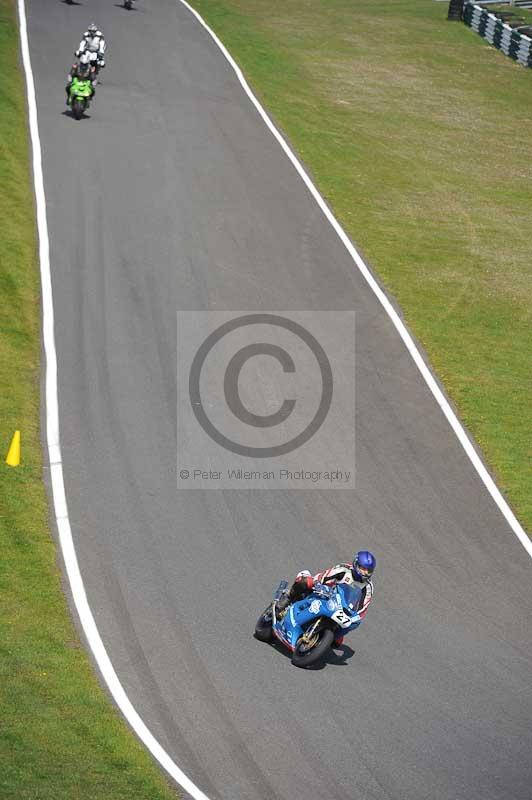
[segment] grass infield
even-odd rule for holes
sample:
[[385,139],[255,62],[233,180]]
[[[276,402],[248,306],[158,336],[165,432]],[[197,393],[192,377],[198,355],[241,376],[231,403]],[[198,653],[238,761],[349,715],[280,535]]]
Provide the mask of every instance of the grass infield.
[[507,21],[510,22],[521,20],[528,25],[532,24],[532,10],[514,6],[513,7],[506,4],[489,4],[483,8],[493,14],[501,12],[509,15]]
[[532,139],[530,135],[530,109],[532,105],[532,71],[517,64],[462,24],[447,22],[447,4],[422,0],[193,0],[194,6],[223,41],[243,69],[254,90],[311,171],[318,186],[353,241],[399,303],[409,327],[421,343],[467,428],[474,436],[504,493],[527,529],[532,530],[531,456],[532,412],[532,236]]
[[[50,535],[47,503],[42,477],[43,469],[39,422],[40,346],[40,303],[33,192],[30,174],[25,92],[19,58],[14,0],[0,0],[0,457],[0,709],[0,797],[5,800],[169,800],[176,795],[103,692],[73,626],[62,589],[55,546]],[[17,427],[22,431],[22,465],[14,469],[4,464],[10,438]]]

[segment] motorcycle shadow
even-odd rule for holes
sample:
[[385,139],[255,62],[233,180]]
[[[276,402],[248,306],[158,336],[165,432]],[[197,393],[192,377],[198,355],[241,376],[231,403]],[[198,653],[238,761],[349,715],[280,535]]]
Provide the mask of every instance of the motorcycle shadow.
[[355,655],[355,651],[348,645],[342,644],[341,646],[330,651],[325,661],[325,663],[333,664],[339,666],[343,666],[347,665],[349,660]]
[[74,121],[80,121],[84,119],[91,119],[91,115],[84,113],[80,120],[76,120],[71,110],[64,110],[60,113],[64,116]]
[[[326,657],[316,664],[300,668],[309,671],[319,671],[323,669],[328,665],[335,666],[346,666],[355,653],[354,649],[343,643],[340,647],[336,647],[330,650]],[[291,654],[278,640],[274,639],[268,644],[286,658],[291,659]]]

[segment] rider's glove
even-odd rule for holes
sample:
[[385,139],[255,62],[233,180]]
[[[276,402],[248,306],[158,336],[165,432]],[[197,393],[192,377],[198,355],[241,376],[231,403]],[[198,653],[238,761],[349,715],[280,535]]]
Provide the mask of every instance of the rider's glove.
[[317,582],[313,585],[313,589],[316,594],[326,597],[330,596],[332,591],[331,587],[327,585],[322,583]]

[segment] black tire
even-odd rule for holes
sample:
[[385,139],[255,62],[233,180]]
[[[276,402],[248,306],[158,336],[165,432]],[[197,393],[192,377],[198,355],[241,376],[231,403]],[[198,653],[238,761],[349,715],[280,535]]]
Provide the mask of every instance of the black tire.
[[322,628],[319,632],[319,639],[315,646],[310,650],[300,651],[302,645],[298,642],[292,656],[292,662],[295,666],[302,667],[306,667],[315,664],[319,661],[324,658],[327,653],[331,648],[334,638],[334,632],[329,628]]
[[73,115],[76,120],[80,120],[82,117],[85,110],[85,102],[83,99],[75,97],[72,101],[72,111]]
[[272,628],[272,619],[271,604],[258,619],[255,628],[255,637],[262,642],[269,642],[272,638],[273,633]]

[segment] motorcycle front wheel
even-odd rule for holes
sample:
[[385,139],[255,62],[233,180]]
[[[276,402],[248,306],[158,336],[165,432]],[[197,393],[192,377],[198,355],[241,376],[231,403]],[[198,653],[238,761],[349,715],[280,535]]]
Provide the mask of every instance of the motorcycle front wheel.
[[86,105],[85,101],[77,97],[72,100],[72,113],[76,120],[80,120],[83,115]]
[[270,605],[259,618],[255,627],[255,636],[259,641],[266,642],[270,641],[273,635],[272,628],[272,606]]
[[331,648],[334,638],[334,632],[329,628],[318,628],[312,640],[308,641],[301,637],[298,641],[292,656],[292,662],[295,666],[302,667],[306,667],[315,664],[323,658]]

